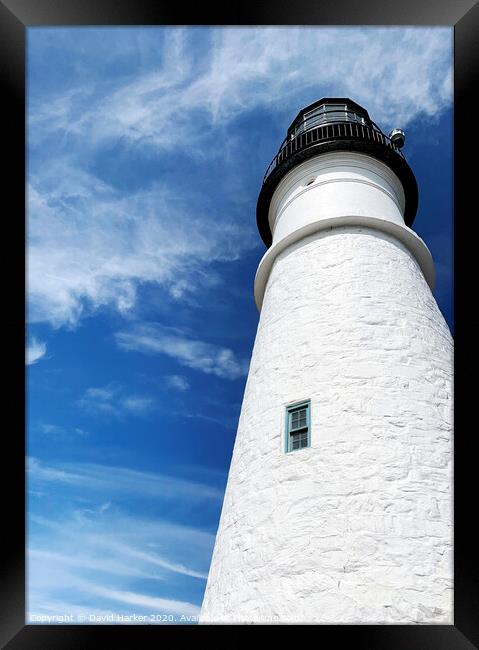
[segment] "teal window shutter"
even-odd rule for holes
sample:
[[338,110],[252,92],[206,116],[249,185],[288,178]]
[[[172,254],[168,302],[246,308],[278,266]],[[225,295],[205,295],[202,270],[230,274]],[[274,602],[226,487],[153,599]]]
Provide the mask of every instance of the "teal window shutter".
[[285,451],[288,452],[311,446],[310,400],[299,402],[286,407],[285,422]]

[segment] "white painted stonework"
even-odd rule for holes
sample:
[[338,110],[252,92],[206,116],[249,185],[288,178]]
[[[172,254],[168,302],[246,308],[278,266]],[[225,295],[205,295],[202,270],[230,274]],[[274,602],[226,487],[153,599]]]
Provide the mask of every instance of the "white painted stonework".
[[405,198],[401,183],[394,173],[382,162],[368,155],[352,152],[333,152],[310,159],[294,168],[281,180],[272,197],[269,213],[269,222],[273,237],[272,245],[265,254],[259,265],[255,281],[255,301],[260,310],[271,267],[277,255],[288,246],[306,236],[318,231],[346,225],[359,225],[373,228],[392,235],[404,243],[416,258],[430,287],[434,286],[434,267],[430,253],[425,244],[416,233],[405,225],[403,217]]
[[[402,223],[404,200],[397,178],[383,165],[364,155],[363,169],[354,153],[354,179],[340,181],[348,171],[344,154],[326,154],[294,168],[279,185],[272,200],[273,247],[292,236],[285,248],[277,248],[266,274],[258,326],[217,537],[200,618],[201,623],[452,623],[452,338],[424,276],[427,247],[415,234],[405,243],[401,232],[413,232]],[[311,447],[284,453],[284,416],[286,405],[311,399]],[[321,166],[330,177],[315,188],[304,183],[321,175]],[[331,171],[328,156],[336,156],[341,168]],[[323,219],[337,219],[325,228],[316,226]],[[365,194],[356,200],[356,188],[363,185]],[[357,215],[359,225],[341,220]],[[300,229],[316,223],[309,235]],[[384,227],[384,221],[393,224],[393,231]]]

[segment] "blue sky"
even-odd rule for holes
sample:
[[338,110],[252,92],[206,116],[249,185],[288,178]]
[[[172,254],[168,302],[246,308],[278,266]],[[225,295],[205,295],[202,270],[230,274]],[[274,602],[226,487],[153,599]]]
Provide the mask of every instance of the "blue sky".
[[396,126],[406,130],[405,154],[417,178],[421,197],[414,228],[432,251],[437,273],[436,299],[452,331],[452,30],[448,28],[107,28],[28,28],[28,216],[27,439],[28,615],[72,618],[73,622],[101,622],[101,617],[143,615],[152,623],[187,623],[199,613],[221,506],[258,316],[252,290],[255,269],[265,249],[256,231],[255,206],[263,175],[298,110],[322,96],[347,96],[364,106],[385,133]]

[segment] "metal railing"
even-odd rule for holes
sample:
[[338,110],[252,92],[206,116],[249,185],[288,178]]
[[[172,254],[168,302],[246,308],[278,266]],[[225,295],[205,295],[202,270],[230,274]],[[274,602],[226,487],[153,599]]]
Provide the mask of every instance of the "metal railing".
[[[354,139],[378,143],[391,149],[401,157],[404,158],[403,154],[379,128],[372,122],[369,124],[343,119],[343,121],[336,121],[312,128],[308,128],[294,135],[292,134],[287,136],[281,145],[276,155],[267,169],[263,179],[263,184],[271,173],[277,167],[293,154],[321,142],[325,142],[343,139]],[[312,116],[312,120],[317,116]]]
[[[369,124],[370,120],[363,115],[342,105],[324,104],[303,115],[303,119],[295,125],[293,132],[294,136],[318,126],[333,123],[342,122],[351,122],[363,124]],[[293,131],[289,128],[288,135]]]

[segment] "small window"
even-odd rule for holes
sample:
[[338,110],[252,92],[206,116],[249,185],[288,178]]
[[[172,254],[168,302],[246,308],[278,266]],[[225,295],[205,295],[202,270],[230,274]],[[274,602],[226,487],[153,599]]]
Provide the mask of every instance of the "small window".
[[308,401],[286,407],[286,452],[288,452],[310,446],[310,402]]

